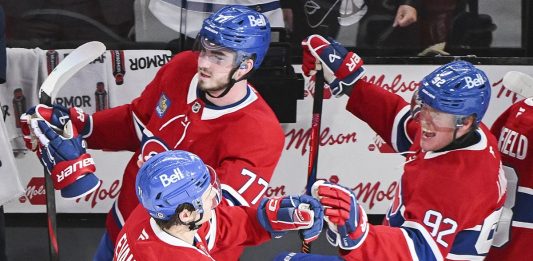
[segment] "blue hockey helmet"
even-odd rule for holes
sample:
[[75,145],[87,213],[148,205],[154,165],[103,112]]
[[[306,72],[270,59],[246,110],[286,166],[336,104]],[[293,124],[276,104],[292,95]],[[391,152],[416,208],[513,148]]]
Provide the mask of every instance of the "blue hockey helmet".
[[152,217],[164,220],[169,220],[174,215],[177,208],[180,204],[188,203],[192,205],[198,213],[204,213],[202,196],[208,188],[218,190],[215,198],[219,203],[220,195],[219,186],[215,171],[211,168],[204,164],[200,158],[194,154],[186,151],[174,150],[176,151],[168,151],[157,154],[144,163],[137,174],[136,181],[136,193],[140,202]]
[[489,105],[491,94],[491,85],[485,73],[470,63],[465,61],[453,61],[438,68],[422,79],[418,94],[421,102],[437,110],[447,113],[460,116],[466,116],[475,115],[478,125],[482,119]]
[[271,36],[270,24],[267,18],[262,14],[245,6],[231,5],[222,8],[204,20],[201,30],[199,32],[199,37],[204,47],[211,45],[227,48],[236,52],[238,58],[242,60],[255,56],[254,69],[258,69],[264,58],[269,47]]

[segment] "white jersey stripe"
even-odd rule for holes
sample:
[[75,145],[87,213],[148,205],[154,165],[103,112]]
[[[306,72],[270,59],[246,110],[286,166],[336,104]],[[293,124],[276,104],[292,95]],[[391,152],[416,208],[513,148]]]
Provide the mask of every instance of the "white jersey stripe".
[[[228,193],[236,200],[240,203],[241,206],[246,206],[246,207],[250,206],[248,202],[243,198],[241,194],[240,194],[234,189],[230,186],[225,184],[221,184],[221,189],[226,192]],[[235,202],[230,201],[232,200],[227,200],[228,203],[233,206]]]
[[404,229],[400,229],[404,236],[406,240],[407,246],[408,244],[409,251],[411,255],[411,257],[413,261],[416,261],[420,260],[418,258],[414,244],[412,240],[408,235],[406,231]]
[[[399,152],[397,137],[398,134],[397,131],[399,128],[397,127],[400,122],[400,121],[405,115],[405,114],[409,113],[410,107],[411,106],[406,106],[400,110],[396,115],[396,117],[394,120],[391,136],[391,145],[396,152]],[[406,131],[407,129],[407,125],[406,127],[407,120],[402,123],[404,125],[403,128],[405,132],[405,133],[401,134],[406,137],[411,143],[412,144],[413,143],[409,136],[408,136]]]
[[518,192],[520,192],[528,194],[533,195],[533,189],[531,188],[520,186],[518,186]]
[[449,253],[447,256],[447,259],[452,260],[484,260],[485,256],[481,256],[467,255],[458,255]]
[[439,261],[443,260],[443,258],[439,249],[435,242],[431,236],[428,232],[423,226],[416,222],[410,221],[405,221],[402,225],[403,227],[407,227],[412,228],[417,230],[421,233],[425,240],[425,241],[430,248],[437,261]]
[[529,223],[516,221],[513,221],[512,224],[513,227],[519,227],[524,228],[533,229],[533,223]]

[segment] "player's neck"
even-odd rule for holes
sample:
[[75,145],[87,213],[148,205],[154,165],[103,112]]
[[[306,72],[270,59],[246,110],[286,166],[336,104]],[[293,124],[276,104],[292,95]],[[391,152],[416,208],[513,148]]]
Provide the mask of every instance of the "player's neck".
[[[233,104],[241,100],[246,96],[247,92],[247,80],[243,80],[234,84],[234,85],[228,93],[222,97],[218,98],[214,98],[208,95],[206,95],[207,100],[217,106],[225,106]],[[216,97],[216,96],[220,95],[223,91],[224,90],[214,93],[210,93],[211,95]]]
[[164,229],[164,231],[172,236],[177,238],[191,245],[195,244],[194,243],[194,236],[197,230],[191,230],[187,227],[189,226],[181,225],[175,225],[167,229]]

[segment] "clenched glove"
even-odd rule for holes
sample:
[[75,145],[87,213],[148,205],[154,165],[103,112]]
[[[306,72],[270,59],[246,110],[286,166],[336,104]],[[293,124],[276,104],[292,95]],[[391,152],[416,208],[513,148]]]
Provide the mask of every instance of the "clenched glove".
[[323,211],[319,201],[310,196],[302,195],[300,196],[288,196],[276,198],[263,198],[258,207],[258,219],[261,225],[275,238],[279,238],[286,234],[288,230],[302,230],[302,234],[306,243],[310,242],[318,238],[323,226]]
[[303,57],[303,61],[302,68],[303,72],[306,76],[310,76],[322,68],[324,72],[324,78],[329,85],[332,92],[335,96],[339,96],[343,94],[349,95],[354,83],[364,75],[363,60],[356,54],[352,52],[348,52],[344,47],[334,40],[328,40],[319,35],[311,35],[302,41]]
[[99,180],[94,174],[96,168],[94,161],[90,154],[86,153],[85,142],[72,125],[71,121],[67,122],[64,127],[61,136],[56,132],[50,123],[40,118],[31,119],[31,127],[33,132],[39,141],[38,154],[42,164],[48,169],[53,181],[54,189],[61,190],[61,194],[64,198],[71,199],[75,199],[83,196],[91,192],[97,188],[99,184]]
[[334,246],[340,247],[341,249],[350,250],[357,248],[364,242],[369,230],[366,214],[363,209],[358,203],[355,195],[351,189],[320,180],[313,184],[312,189],[313,197],[319,199],[324,208],[325,219],[328,225],[327,234],[327,240]]
[[73,107],[69,108],[59,105],[48,106],[46,105],[40,104],[35,106],[34,106],[21,115],[20,119],[21,121],[21,129],[26,146],[29,150],[36,151],[38,142],[34,134],[31,133],[30,124],[31,119],[35,118],[42,119],[49,123],[50,127],[54,130],[59,133],[63,130],[66,124],[71,121],[76,130],[83,138],[87,138],[92,133],[92,117],[84,112],[81,108]]

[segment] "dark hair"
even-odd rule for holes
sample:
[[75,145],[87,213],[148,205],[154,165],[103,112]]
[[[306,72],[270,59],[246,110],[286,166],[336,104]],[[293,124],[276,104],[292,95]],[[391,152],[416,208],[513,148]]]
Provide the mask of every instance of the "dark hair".
[[185,204],[180,204],[176,209],[175,214],[168,220],[164,220],[156,218],[153,219],[155,220],[157,225],[162,229],[169,229],[174,225],[187,225],[180,220],[179,215],[183,210],[187,210],[192,212],[196,210],[192,204],[188,203],[183,203]]

